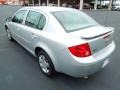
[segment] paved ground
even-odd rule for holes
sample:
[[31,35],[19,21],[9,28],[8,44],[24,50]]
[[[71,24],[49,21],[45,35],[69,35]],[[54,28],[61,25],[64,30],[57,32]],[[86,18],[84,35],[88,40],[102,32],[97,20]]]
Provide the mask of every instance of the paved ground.
[[105,68],[99,72],[91,76],[90,77],[88,80],[86,80],[82,78],[78,78],[78,79],[67,76],[63,74],[57,74],[56,77],[55,77],[51,79],[44,76],[41,72],[38,66],[37,62],[34,61],[35,58],[28,52],[20,46],[20,45],[13,42],[11,42],[7,39],[6,34],[4,28],[4,22],[5,18],[9,16],[18,9],[21,7],[13,6],[0,6],[0,90],[120,90],[120,12],[106,11],[84,11],[86,12],[98,21],[100,24],[108,26],[114,26],[115,28],[115,37],[114,39],[116,43],[116,48],[115,52],[112,56],[112,59],[110,64]]

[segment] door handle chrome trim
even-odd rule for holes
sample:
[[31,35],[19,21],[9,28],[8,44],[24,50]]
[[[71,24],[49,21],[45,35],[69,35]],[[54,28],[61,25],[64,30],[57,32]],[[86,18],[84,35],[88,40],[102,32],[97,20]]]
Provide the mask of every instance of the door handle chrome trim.
[[37,38],[39,36],[33,33],[32,34],[32,38]]

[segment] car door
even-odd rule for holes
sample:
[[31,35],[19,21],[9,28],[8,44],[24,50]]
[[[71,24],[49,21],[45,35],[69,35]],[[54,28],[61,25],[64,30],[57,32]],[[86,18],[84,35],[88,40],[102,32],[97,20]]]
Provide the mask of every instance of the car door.
[[27,15],[27,10],[22,10],[18,11],[13,17],[12,20],[13,21],[9,23],[9,28],[12,35],[19,43],[22,39],[21,34],[21,32],[23,24],[23,20],[24,20],[26,13]]
[[23,28],[25,30],[22,31],[22,35],[24,42],[24,44],[29,51],[33,51],[36,43],[38,42],[39,39],[40,41],[40,36],[42,33],[42,31],[46,23],[46,19],[44,15],[39,12],[31,10],[29,10],[29,12],[24,23],[25,24]]

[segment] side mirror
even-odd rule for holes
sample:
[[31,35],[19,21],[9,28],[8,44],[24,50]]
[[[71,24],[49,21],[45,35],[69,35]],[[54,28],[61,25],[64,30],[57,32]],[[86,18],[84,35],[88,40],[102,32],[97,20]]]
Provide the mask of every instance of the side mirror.
[[8,17],[7,19],[6,17],[6,22],[11,22],[12,21],[12,17]]

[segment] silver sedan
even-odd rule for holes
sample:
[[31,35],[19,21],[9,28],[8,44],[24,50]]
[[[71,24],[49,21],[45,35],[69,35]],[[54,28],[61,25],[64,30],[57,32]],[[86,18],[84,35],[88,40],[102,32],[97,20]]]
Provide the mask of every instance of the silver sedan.
[[86,14],[81,11],[69,8],[57,7],[24,7],[16,12],[13,16],[6,19],[5,30],[6,28],[8,38],[12,41],[15,40],[32,54],[37,58],[40,67],[42,72],[47,76],[52,76],[55,72],[55,71],[67,74],[68,75],[75,77],[85,77],[94,73],[98,71],[103,68],[109,63],[110,57],[115,48],[115,44],[113,40],[113,38],[114,28],[110,27],[105,27],[99,24],[94,20]]

